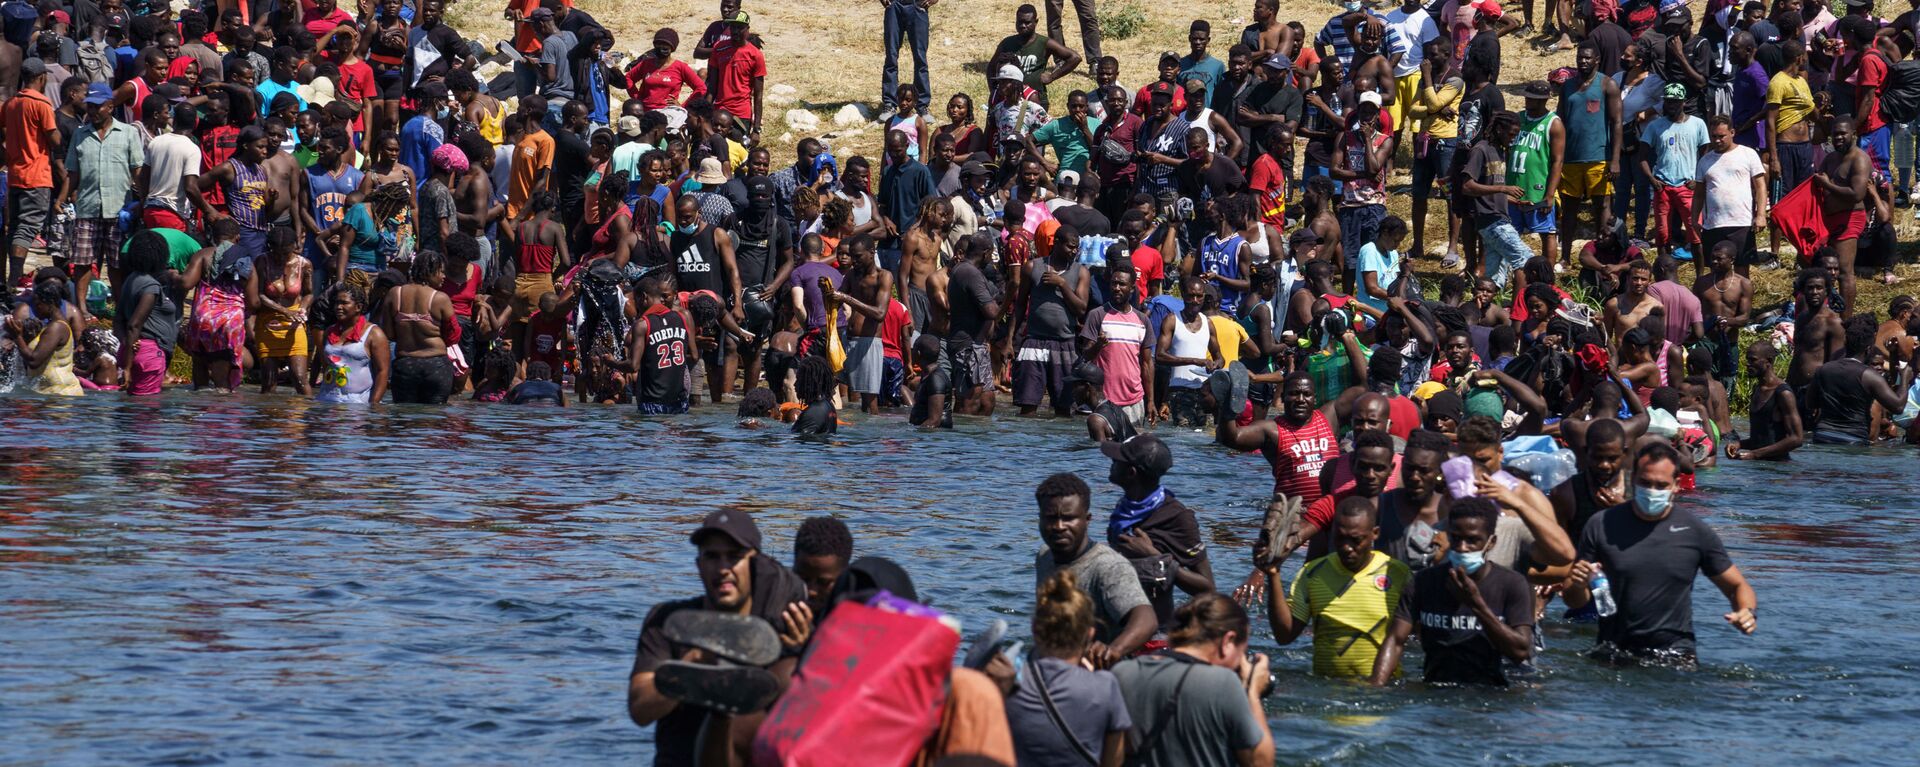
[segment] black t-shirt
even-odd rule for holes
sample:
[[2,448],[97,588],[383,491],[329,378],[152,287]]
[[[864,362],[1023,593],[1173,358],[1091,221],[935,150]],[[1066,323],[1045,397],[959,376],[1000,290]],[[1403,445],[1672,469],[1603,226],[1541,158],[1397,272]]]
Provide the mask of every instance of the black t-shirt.
[[1459,109],[1458,135],[1460,142],[1470,144],[1481,139],[1481,133],[1493,114],[1504,109],[1504,97],[1497,86],[1489,84],[1463,99]]
[[[1192,570],[1197,568],[1206,551],[1206,543],[1194,512],[1173,497],[1172,491],[1168,491],[1167,499],[1134,529],[1146,534],[1159,554],[1169,556],[1179,567]],[[1170,572],[1165,582],[1150,582],[1144,573],[1142,577],[1143,590],[1154,607],[1158,623],[1164,629],[1172,625],[1175,596]],[[1109,529],[1108,545],[1120,550],[1118,541]]]
[[796,434],[813,435],[837,433],[837,412],[829,400],[824,400],[808,405],[793,424],[791,431]]
[[952,413],[954,394],[950,377],[943,367],[937,365],[924,375],[916,391],[915,401],[910,414],[910,422],[916,424],[924,424],[929,417],[928,402],[931,395],[943,395],[943,405],[941,417],[937,425],[938,428],[952,428]]
[[[1284,115],[1286,119],[1297,124],[1302,118],[1304,102],[1301,91],[1289,82],[1279,82],[1269,80],[1256,85],[1245,95],[1244,106],[1253,112],[1265,115]],[[1256,133],[1250,125],[1241,125],[1236,112],[1234,121],[1243,141],[1252,148],[1251,152],[1266,153],[1266,149],[1262,134]]]
[[591,174],[590,146],[586,140],[568,130],[551,131],[555,144],[553,167],[554,186],[560,199],[568,201],[583,201],[586,178]]
[[985,329],[989,322],[984,313],[987,304],[997,300],[996,293],[982,271],[970,261],[959,261],[949,270],[948,293],[950,306],[949,335],[964,333],[977,343],[986,340]]
[[[765,554],[755,554],[752,566],[752,615],[767,621],[778,631],[782,626],[782,614],[788,604],[806,601],[805,582]],[[666,661],[677,660],[691,648],[671,643],[665,635],[665,624],[669,616],[678,611],[706,609],[703,596],[657,604],[647,614],[638,639],[635,660],[630,673],[635,674],[653,671]],[[695,752],[696,738],[705,720],[706,710],[690,706],[677,706],[675,710],[655,723],[656,751],[655,766],[696,764]],[[782,648],[782,658],[795,657],[799,651]]]
[[586,28],[592,26],[599,26],[594,18],[586,12],[577,8],[572,8],[564,19],[560,20],[557,26],[559,30],[573,33],[577,35]]
[[1113,231],[1109,218],[1094,208],[1083,205],[1076,204],[1063,206],[1053,212],[1053,217],[1064,225],[1070,226],[1081,235],[1108,235]]
[[1190,158],[1183,161],[1177,168],[1178,187],[1182,195],[1198,202],[1209,199],[1220,199],[1244,189],[1246,180],[1239,167],[1230,159],[1218,153],[1211,153],[1212,160],[1205,169],[1200,168],[1198,158]]
[[449,24],[442,23],[425,32],[427,42],[442,55],[420,71],[419,77],[443,77],[451,71],[453,62],[468,55],[464,38]]
[[[1424,653],[1424,678],[1427,683],[1507,685],[1503,655],[1494,645],[1472,607],[1455,598],[1450,588],[1451,565],[1439,564],[1419,570],[1402,593],[1394,617],[1414,624]],[[1523,575],[1490,562],[1483,565],[1484,572],[1476,581],[1483,600],[1503,623],[1513,627],[1534,625],[1533,591]]]
[[778,272],[780,256],[793,248],[792,227],[771,210],[757,222],[748,220],[753,216],[751,211],[743,209],[742,217],[734,229],[736,265],[743,288],[770,284]]
[[1498,82],[1501,63],[1501,48],[1498,35],[1492,30],[1481,30],[1470,39],[1463,63],[1463,71],[1469,66],[1477,64],[1481,71],[1487,73],[1493,82]]
[[1594,516],[1582,530],[1577,543],[1578,559],[1601,564],[1619,611],[1600,622],[1599,638],[1627,651],[1672,650],[1691,653],[1694,645],[1692,595],[1696,573],[1716,577],[1733,565],[1719,536],[1705,522],[1686,509],[1673,507],[1665,518],[1650,522],[1639,517],[1629,503],[1609,508]]
[[1598,66],[1600,73],[1611,76],[1622,71],[1621,58],[1624,50],[1633,44],[1632,37],[1625,29],[1611,21],[1604,21],[1588,32],[1588,39],[1594,40],[1598,50],[1600,60]]
[[[1488,186],[1507,186],[1506,169],[1506,153],[1489,142],[1481,140],[1470,149],[1463,171],[1463,177]],[[1502,195],[1469,195],[1469,208],[1474,215],[1476,227],[1484,225],[1494,217],[1505,217],[1508,199]]]
[[727,139],[717,132],[708,134],[705,139],[692,147],[689,162],[691,167],[697,167],[702,159],[709,157],[720,159],[724,163],[730,156]]

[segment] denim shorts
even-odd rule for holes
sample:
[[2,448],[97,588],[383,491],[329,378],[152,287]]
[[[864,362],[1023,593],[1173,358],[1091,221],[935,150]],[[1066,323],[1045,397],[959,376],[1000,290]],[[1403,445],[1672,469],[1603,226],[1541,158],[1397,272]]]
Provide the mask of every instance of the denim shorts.
[[1511,272],[1520,268],[1535,254],[1532,248],[1525,243],[1511,221],[1503,217],[1496,217],[1477,227],[1482,243],[1485,275],[1498,286],[1504,287]]

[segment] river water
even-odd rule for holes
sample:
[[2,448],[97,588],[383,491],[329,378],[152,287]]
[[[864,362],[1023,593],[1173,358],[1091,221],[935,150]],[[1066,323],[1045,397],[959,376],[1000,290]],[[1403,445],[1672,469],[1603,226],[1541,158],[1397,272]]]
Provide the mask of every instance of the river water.
[[[891,556],[914,573],[922,595],[975,628],[999,615],[1024,633],[1037,540],[1030,490],[1051,471],[1076,470],[1095,487],[1097,507],[1113,501],[1104,459],[1068,423],[968,421],[952,433],[917,433],[896,416],[866,420],[827,445],[738,428],[721,412],[645,421],[623,408],[528,409],[458,405],[442,410],[324,408],[282,399],[176,394],[155,401],[0,399],[0,722],[0,762],[19,764],[632,763],[650,759],[652,735],[625,718],[624,687],[637,630],[650,604],[698,592],[687,534],[707,511],[727,505],[753,510],[774,554],[785,559],[799,519],[832,512],[854,530],[858,553]],[[1760,633],[1742,638],[1719,618],[1726,603],[1703,577],[1696,593],[1701,670],[1602,669],[1581,657],[1593,628],[1549,621],[1541,674],[1509,691],[1366,689],[1309,677],[1309,641],[1278,651],[1257,622],[1256,648],[1275,653],[1280,688],[1269,704],[1281,764],[1507,764],[1908,763],[1920,717],[1920,627],[1909,597],[1920,566],[1912,452],[1806,449],[1792,465],[1739,464],[1705,473],[1689,503],[1715,525],[1760,596]],[[1197,434],[1174,434],[1173,490],[1198,511],[1214,542],[1216,577],[1230,585],[1250,569],[1245,551],[1270,481],[1258,456],[1225,454]]]

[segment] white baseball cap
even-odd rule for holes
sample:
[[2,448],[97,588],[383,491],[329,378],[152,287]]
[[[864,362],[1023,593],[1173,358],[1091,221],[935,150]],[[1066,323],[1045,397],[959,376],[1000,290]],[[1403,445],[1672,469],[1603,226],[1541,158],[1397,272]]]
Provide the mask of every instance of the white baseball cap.
[[1011,64],[1004,64],[998,71],[995,80],[1005,80],[1024,81],[1024,73],[1018,66]]
[[1377,107],[1383,105],[1383,101],[1381,95],[1375,91],[1364,91],[1358,97],[1358,103],[1363,104],[1370,104]]

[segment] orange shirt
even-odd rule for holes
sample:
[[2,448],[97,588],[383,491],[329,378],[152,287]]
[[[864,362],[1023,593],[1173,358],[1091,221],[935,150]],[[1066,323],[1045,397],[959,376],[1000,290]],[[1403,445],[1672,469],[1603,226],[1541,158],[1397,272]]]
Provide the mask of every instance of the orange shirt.
[[47,133],[56,129],[53,106],[44,94],[23,88],[0,109],[0,128],[8,139],[5,143],[5,161],[10,187],[24,189],[52,188],[53,182]]
[[534,130],[517,143],[510,168],[509,195],[505,212],[509,219],[516,217],[534,192],[534,184],[540,170],[551,168],[555,153],[555,142],[552,136],[543,130]]
[[[515,22],[515,31],[513,43],[515,50],[528,54],[536,54],[542,50],[543,44],[530,21]],[[540,7],[540,0],[509,0],[508,7],[518,11],[523,20]],[[573,8],[575,4],[570,0],[560,0],[566,8]]]

